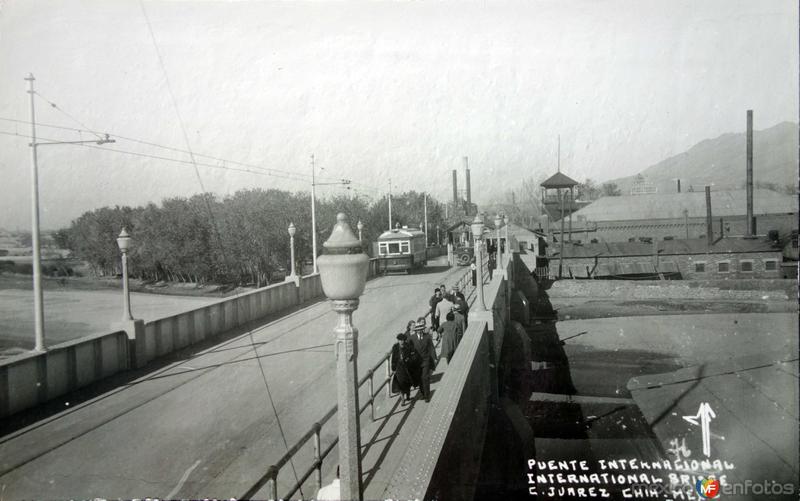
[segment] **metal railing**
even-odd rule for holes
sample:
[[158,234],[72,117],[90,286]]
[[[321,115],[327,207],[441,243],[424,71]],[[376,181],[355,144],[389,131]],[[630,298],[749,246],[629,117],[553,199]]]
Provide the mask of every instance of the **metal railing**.
[[[322,468],[324,460],[338,443],[338,436],[329,444],[323,450],[321,444],[321,429],[336,413],[339,405],[333,405],[281,458],[267,469],[265,474],[238,499],[250,499],[267,484],[270,499],[289,499],[299,490],[312,474],[316,473],[316,490],[320,489],[322,485]],[[391,363],[391,350],[385,354],[368,370],[366,375],[359,381],[357,391],[367,382],[369,398],[359,410],[359,416],[369,407],[371,421],[375,422],[375,398],[385,385],[387,398],[393,398],[390,381],[392,376]],[[314,459],[312,465],[301,474],[285,496],[278,497],[278,484],[277,479],[280,471],[301,449],[312,437],[314,441]],[[381,379],[380,385],[375,389],[374,384],[374,376],[385,362],[385,377]],[[427,318],[430,314],[428,310],[423,317]],[[470,280],[471,282],[471,270],[469,270]],[[474,291],[472,301],[474,301]]]
[[[267,484],[270,499],[288,499],[296,493],[309,478],[316,471],[316,486],[318,491],[322,484],[322,469],[323,461],[338,443],[338,436],[323,450],[321,446],[321,429],[336,413],[339,405],[334,405],[282,456],[280,460],[269,467],[264,475],[238,499],[250,499]],[[391,398],[391,388],[389,384],[392,375],[390,364],[391,350],[384,355],[377,362],[358,383],[359,391],[364,384],[368,382],[369,396],[367,401],[359,410],[359,416],[369,407],[371,420],[375,422],[375,414],[374,407],[375,397],[383,387],[387,386],[387,398]],[[280,471],[301,449],[312,437],[314,441],[314,460],[311,466],[303,472],[285,496],[278,497],[277,488],[277,478]],[[386,363],[385,376],[376,390],[374,387],[374,375],[385,362]]]
[[[290,499],[314,473],[317,491],[322,487],[322,468],[324,460],[338,443],[338,436],[323,449],[321,442],[321,429],[336,413],[339,405],[333,405],[279,460],[268,468],[265,474],[238,499],[250,499],[267,484],[270,499]],[[385,354],[368,370],[366,375],[358,382],[357,392],[367,382],[369,398],[359,410],[359,416],[369,407],[371,421],[375,422],[375,398],[385,385],[387,398],[392,398],[391,385],[391,350]],[[281,470],[312,438],[314,442],[314,456],[313,463],[301,474],[285,496],[278,497],[278,476]],[[464,293],[468,305],[472,306],[476,299],[477,287],[472,285],[472,270],[469,269],[456,280],[455,286]],[[484,284],[489,282],[488,261],[488,253],[482,252],[482,279]],[[375,388],[374,376],[385,363],[385,370],[379,386]],[[427,318],[430,314],[428,310],[423,317]]]

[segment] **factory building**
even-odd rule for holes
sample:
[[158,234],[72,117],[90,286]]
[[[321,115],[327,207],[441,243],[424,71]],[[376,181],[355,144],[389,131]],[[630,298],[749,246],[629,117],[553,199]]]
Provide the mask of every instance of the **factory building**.
[[563,257],[557,252],[550,256],[550,276],[556,274],[560,263],[563,278],[606,279],[766,279],[783,278],[782,259],[782,246],[765,238],[746,239],[742,238],[722,238],[710,244],[704,239],[654,240],[650,242],[593,243],[585,244],[569,243],[564,246]]
[[[656,240],[686,238],[693,239],[705,237],[707,230],[707,219],[708,213],[704,191],[676,193],[656,193],[652,194],[603,197],[572,214],[572,238],[587,241],[594,239],[603,242],[626,242],[632,239],[648,238]],[[765,189],[755,189],[753,197],[754,234],[765,235],[771,230],[776,230],[782,235],[789,235],[798,228],[798,208],[797,197]],[[711,212],[715,235],[729,237],[747,235],[747,190],[728,191],[711,191]]]

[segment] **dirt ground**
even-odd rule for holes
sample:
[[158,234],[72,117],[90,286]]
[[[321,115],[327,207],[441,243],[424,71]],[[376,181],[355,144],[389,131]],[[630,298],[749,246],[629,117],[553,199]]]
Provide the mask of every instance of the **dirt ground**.
[[561,320],[659,315],[725,313],[766,313],[795,312],[799,309],[796,297],[797,280],[754,281],[750,283],[737,283],[733,284],[683,281],[651,282],[604,280],[589,281],[563,280],[554,283],[546,293]]
[[[122,318],[123,302],[121,290],[78,290],[45,288],[44,293],[45,333],[47,344],[53,344],[95,333],[111,332],[112,324]],[[0,290],[0,358],[33,348],[33,296],[30,290],[5,288]],[[134,317],[150,320],[197,308],[219,300],[218,298],[166,296],[151,294],[131,293],[131,309]]]

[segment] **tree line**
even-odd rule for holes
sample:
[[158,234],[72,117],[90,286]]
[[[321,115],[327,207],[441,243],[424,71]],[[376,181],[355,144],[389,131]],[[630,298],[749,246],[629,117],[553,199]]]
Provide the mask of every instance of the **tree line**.
[[[310,194],[276,190],[250,189],[221,198],[209,193],[165,199],[158,205],[153,203],[138,207],[105,207],[86,212],[72,222],[70,226],[55,233],[54,238],[59,247],[71,250],[75,257],[87,262],[96,276],[118,274],[120,267],[120,253],[116,240],[122,228],[126,227],[133,240],[129,252],[129,275],[148,281],[164,281],[263,286],[273,281],[275,276],[290,268],[289,223],[296,225],[295,252],[298,272],[303,261],[312,257]],[[359,197],[338,196],[327,199],[318,199],[316,205],[317,239],[318,252],[322,252],[322,244],[330,235],[338,212],[346,213],[355,234],[357,221],[362,220],[365,251],[369,252],[378,236],[389,228],[388,201],[385,197],[372,201]],[[418,227],[424,220],[424,194],[412,191],[392,196],[392,220],[398,224]],[[436,227],[445,228],[443,205],[428,196],[428,223],[430,244],[436,243]]]

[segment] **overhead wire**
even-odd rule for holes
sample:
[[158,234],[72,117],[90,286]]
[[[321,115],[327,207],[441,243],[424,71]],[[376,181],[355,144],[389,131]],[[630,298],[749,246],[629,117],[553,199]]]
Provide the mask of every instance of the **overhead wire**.
[[[274,173],[275,177],[280,177],[286,179],[294,179],[308,183],[311,181],[311,176],[294,171],[272,168],[206,154],[194,152],[194,156],[250,168],[265,171],[263,172]],[[37,127],[43,127],[71,131],[80,133],[85,132],[97,135],[100,134],[108,134],[115,139],[128,141],[136,143],[179,153],[189,154],[189,151],[144,140],[125,136],[110,132],[105,132],[86,128],[82,129],[38,122],[36,122]],[[4,117],[0,117],[0,121],[25,124],[30,125],[30,121]],[[342,179],[322,176],[317,177],[322,181],[340,181]],[[207,167],[209,164],[198,163]],[[155,158],[161,159],[165,158],[156,156]]]
[[[191,147],[186,130],[169,78],[167,70],[148,15],[143,0],[139,2],[161,68],[164,75],[168,91],[180,125],[189,154],[194,165],[195,174],[203,192],[206,193]],[[256,357],[262,380],[266,390],[268,400],[285,447],[288,453],[289,446],[278,411],[276,407],[265,371],[255,343],[252,329],[248,329],[248,335],[252,349]],[[206,205],[219,242],[219,246],[223,254],[223,259],[227,264],[227,259],[217,225],[208,200],[206,197]],[[289,462],[296,481],[299,483],[299,478],[291,457]],[[303,498],[302,486],[299,491]]]
[[[125,150],[114,148],[89,144],[68,144],[74,146],[94,149],[146,158],[182,164],[194,165],[211,168],[238,172],[242,172],[269,177],[277,177],[295,181],[305,181],[294,177],[284,176],[243,168],[239,168],[222,165],[198,162],[193,163],[190,161],[138,152]],[[15,132],[0,131],[2,135],[22,137],[28,139],[32,139],[32,136]],[[37,136],[38,139],[57,142],[59,139]]]
[[52,107],[67,117],[71,120],[79,125],[99,138],[104,139],[103,137],[96,133],[88,130],[88,128],[84,124],[68,113],[60,107],[55,103],[46,98],[37,91],[33,91],[34,95],[45,101],[47,103]]

